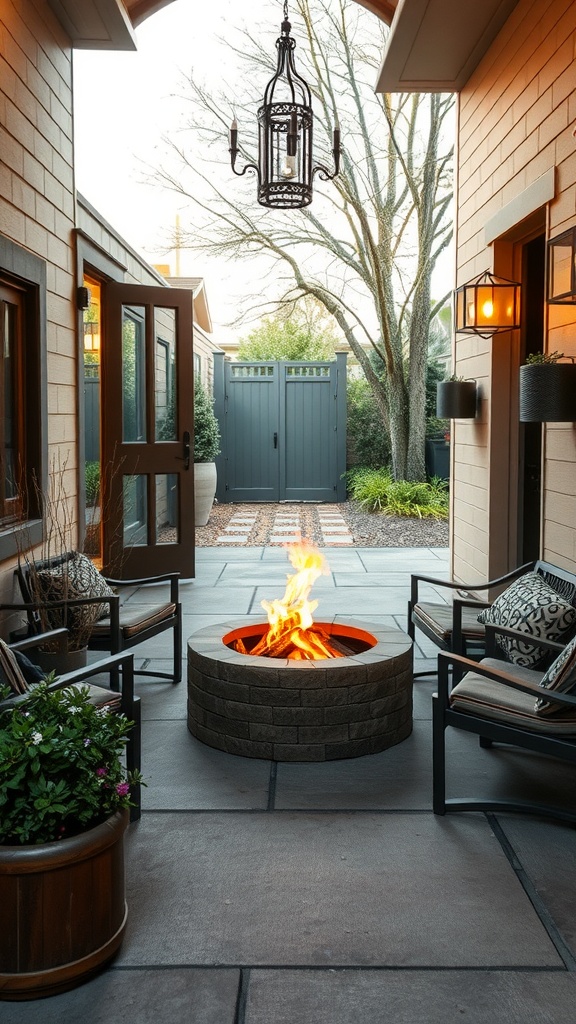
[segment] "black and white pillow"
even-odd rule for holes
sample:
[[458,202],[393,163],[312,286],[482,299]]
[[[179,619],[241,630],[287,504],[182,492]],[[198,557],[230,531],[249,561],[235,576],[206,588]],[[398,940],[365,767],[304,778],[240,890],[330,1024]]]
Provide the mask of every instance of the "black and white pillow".
[[[576,636],[567,645],[550,666],[539,684],[544,688],[565,693],[569,693],[576,690]],[[535,706],[536,712],[540,714],[548,714],[564,709],[557,704],[551,703],[541,698],[537,698]]]
[[[576,620],[576,609],[556,592],[538,573],[530,572],[522,576],[496,598],[491,607],[479,613],[478,622],[506,626],[512,628],[536,638],[558,640]],[[511,638],[499,636],[496,643],[504,652],[508,660],[516,664],[527,667],[533,666],[542,659],[543,651],[536,646],[526,644]]]
[[[46,602],[78,598],[114,596],[114,592],[86,555],[75,552],[73,557],[48,569],[40,569],[34,574],[33,587],[37,599]],[[67,611],[56,609],[46,612],[49,628],[58,628],[65,624],[73,636],[83,634],[86,641],[89,634],[91,626],[100,618],[108,613],[109,605],[105,604],[78,606]]]

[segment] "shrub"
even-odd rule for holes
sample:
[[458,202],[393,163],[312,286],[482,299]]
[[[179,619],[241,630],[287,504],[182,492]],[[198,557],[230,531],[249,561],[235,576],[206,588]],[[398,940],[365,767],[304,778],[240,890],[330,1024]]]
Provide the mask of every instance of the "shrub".
[[402,481],[394,481],[387,470],[375,470],[363,467],[349,471],[347,475],[349,493],[351,498],[356,501],[366,510],[386,515],[409,517],[444,519],[448,518],[449,502],[448,489],[445,482],[435,477],[429,483]]
[[194,462],[199,463],[213,462],[220,451],[220,434],[219,425],[213,410],[213,401],[202,384],[200,378],[196,377],[194,387]]
[[93,507],[98,502],[100,487],[100,463],[97,461],[90,461],[85,463],[85,472],[86,504]]
[[389,437],[385,431],[381,416],[367,380],[362,378],[359,379],[349,379],[347,385],[347,467],[364,466],[376,469],[390,464],[391,450]]

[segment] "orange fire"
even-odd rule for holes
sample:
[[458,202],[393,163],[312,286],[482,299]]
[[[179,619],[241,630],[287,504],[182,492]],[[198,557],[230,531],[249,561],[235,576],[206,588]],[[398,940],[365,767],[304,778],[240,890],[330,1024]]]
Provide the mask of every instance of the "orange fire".
[[268,614],[269,629],[249,652],[241,640],[236,641],[235,648],[242,653],[295,660],[315,660],[345,656],[343,652],[338,650],[328,634],[314,626],[312,614],[319,602],[307,600],[313,584],[320,575],[329,573],[327,564],[322,554],[306,538],[285,546],[288,550],[290,562],[298,572],[288,576],[284,597],[270,602],[262,601],[262,606]]

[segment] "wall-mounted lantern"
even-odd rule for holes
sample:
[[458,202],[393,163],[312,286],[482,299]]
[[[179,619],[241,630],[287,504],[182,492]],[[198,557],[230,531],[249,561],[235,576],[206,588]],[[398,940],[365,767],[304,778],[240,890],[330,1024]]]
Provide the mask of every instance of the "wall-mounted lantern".
[[456,332],[474,334],[488,338],[498,332],[511,330],[520,327],[520,297],[521,287],[519,283],[498,277],[487,271],[458,288],[455,294],[455,316]]
[[576,304],[576,225],[548,242],[548,303],[553,304]]

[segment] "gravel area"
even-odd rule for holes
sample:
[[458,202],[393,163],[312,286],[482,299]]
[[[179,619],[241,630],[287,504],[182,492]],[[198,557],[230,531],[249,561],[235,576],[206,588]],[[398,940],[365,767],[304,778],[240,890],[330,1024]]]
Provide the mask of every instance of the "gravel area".
[[270,530],[278,513],[292,513],[300,515],[300,533],[320,547],[330,546],[330,542],[323,538],[318,517],[318,510],[339,511],[346,523],[356,547],[448,547],[448,522],[414,518],[392,517],[365,512],[355,502],[347,501],[339,504],[319,505],[310,503],[254,504],[215,504],[206,527],[196,527],[195,534],[197,547],[226,546],[219,539],[232,516],[257,512],[256,523],[246,539],[246,546],[261,546],[269,543]]

